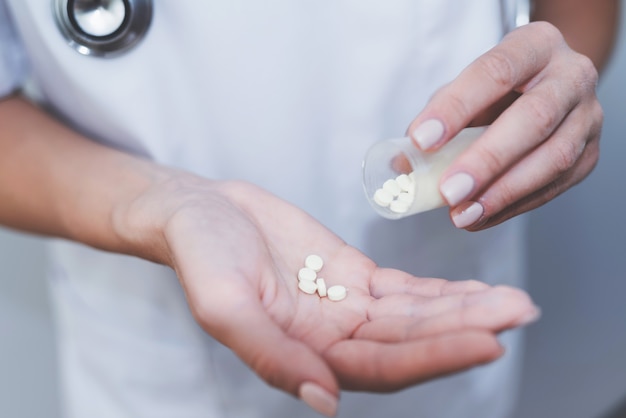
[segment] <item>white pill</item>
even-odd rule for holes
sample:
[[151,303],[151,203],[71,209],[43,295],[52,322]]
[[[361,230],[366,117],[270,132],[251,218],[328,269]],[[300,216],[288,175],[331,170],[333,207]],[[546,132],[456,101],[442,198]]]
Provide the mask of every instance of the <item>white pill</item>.
[[392,194],[394,197],[399,195],[400,194],[402,190],[400,186],[395,179],[390,179],[386,181],[385,181],[382,188]]
[[327,289],[327,295],[330,301],[339,301],[344,299],[347,295],[347,288],[341,285],[334,285]]
[[314,282],[317,277],[317,273],[313,269],[306,267],[304,267],[300,269],[298,273],[298,277],[299,281],[307,281]]
[[298,284],[299,289],[303,292],[309,294],[314,294],[317,290],[318,286],[317,285],[314,281],[306,280],[300,280]]
[[307,256],[305,260],[305,267],[309,268],[315,271],[315,272],[319,272],[322,268],[324,263],[323,264],[323,259],[318,255],[312,254],[308,256]]
[[398,195],[397,200],[400,201],[408,203],[409,205],[413,203],[415,197],[414,194],[407,192],[403,192]]
[[399,200],[395,200],[390,204],[389,208],[392,212],[400,214],[405,213],[409,210],[410,204],[407,202]]
[[374,202],[378,204],[379,206],[386,207],[393,201],[394,197],[390,192],[381,188],[378,188],[374,194],[373,198]]
[[317,292],[320,297],[324,297],[327,296],[327,288],[325,282],[326,281],[322,278],[318,278],[316,281],[317,288]]
[[409,192],[414,189],[414,183],[410,176],[406,174],[402,174],[398,176],[397,176],[395,180],[404,192]]

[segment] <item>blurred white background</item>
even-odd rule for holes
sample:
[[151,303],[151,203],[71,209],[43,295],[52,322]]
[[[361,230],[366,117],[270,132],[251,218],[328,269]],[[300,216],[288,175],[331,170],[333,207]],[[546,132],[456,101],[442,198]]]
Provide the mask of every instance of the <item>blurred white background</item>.
[[[626,399],[626,220],[624,216],[626,205],[626,51],[626,32],[622,31],[614,59],[604,75],[598,92],[605,109],[605,122],[600,163],[588,180],[531,214],[529,291],[544,312],[541,321],[528,329],[524,380],[520,402],[515,418],[605,418],[607,412]],[[58,410],[54,336],[43,273],[44,252],[39,238],[0,229],[0,418],[59,418]],[[626,22],[626,10],[621,13]]]

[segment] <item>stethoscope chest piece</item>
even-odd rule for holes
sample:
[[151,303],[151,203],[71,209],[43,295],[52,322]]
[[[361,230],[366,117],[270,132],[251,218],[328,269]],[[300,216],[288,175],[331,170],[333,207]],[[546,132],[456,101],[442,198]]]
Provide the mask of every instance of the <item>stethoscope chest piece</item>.
[[55,19],[60,30],[70,46],[82,54],[101,57],[109,57],[121,54],[134,46],[144,37],[150,26],[152,18],[152,0],[53,0]]

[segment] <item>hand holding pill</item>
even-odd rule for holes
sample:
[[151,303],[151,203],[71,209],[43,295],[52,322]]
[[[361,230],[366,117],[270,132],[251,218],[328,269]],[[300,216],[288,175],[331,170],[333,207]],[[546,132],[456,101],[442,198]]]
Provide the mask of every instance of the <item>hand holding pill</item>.
[[348,245],[306,213],[251,184],[240,182],[205,182],[181,178],[178,185],[177,203],[161,206],[172,208],[164,229],[170,263],[177,272],[196,320],[207,332],[232,350],[266,382],[296,396],[321,413],[332,416],[336,413],[341,390],[386,392],[400,390],[409,386],[497,359],[503,351],[496,338],[498,332],[530,322],[538,317],[538,311],[524,291],[506,287],[491,287],[476,281],[452,282],[442,279],[418,278],[397,270],[379,268],[372,260]]
[[[432,150],[440,148],[465,127],[490,124],[489,129],[444,172],[439,185],[441,194],[451,208],[450,215],[456,227],[477,230],[487,228],[544,204],[579,182],[589,174],[598,160],[600,135],[603,113],[595,93],[598,71],[607,58],[606,53],[589,58],[575,51],[555,26],[545,22],[534,22],[510,32],[499,44],[469,65],[456,78],[438,91],[409,127],[408,132],[421,150]],[[585,46],[583,38],[578,46]]]

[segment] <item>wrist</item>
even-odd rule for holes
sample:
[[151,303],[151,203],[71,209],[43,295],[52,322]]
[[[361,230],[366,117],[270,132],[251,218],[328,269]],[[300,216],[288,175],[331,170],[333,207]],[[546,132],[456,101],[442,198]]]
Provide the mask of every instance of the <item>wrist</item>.
[[174,206],[175,190],[186,174],[146,161],[132,163],[133,179],[127,189],[111,208],[110,217],[110,225],[116,244],[115,252],[131,255],[161,264],[172,266],[171,257],[164,231]]
[[147,162],[147,166],[140,170],[143,174],[139,183],[143,185],[135,189],[134,193],[128,194],[126,198],[118,201],[111,211],[111,225],[120,245],[118,252],[136,256],[176,269],[172,243],[181,233],[181,226],[190,222],[194,223],[218,206],[223,206],[224,199],[231,200],[224,195],[222,186],[224,182],[215,181],[200,177],[188,172],[177,170]]

